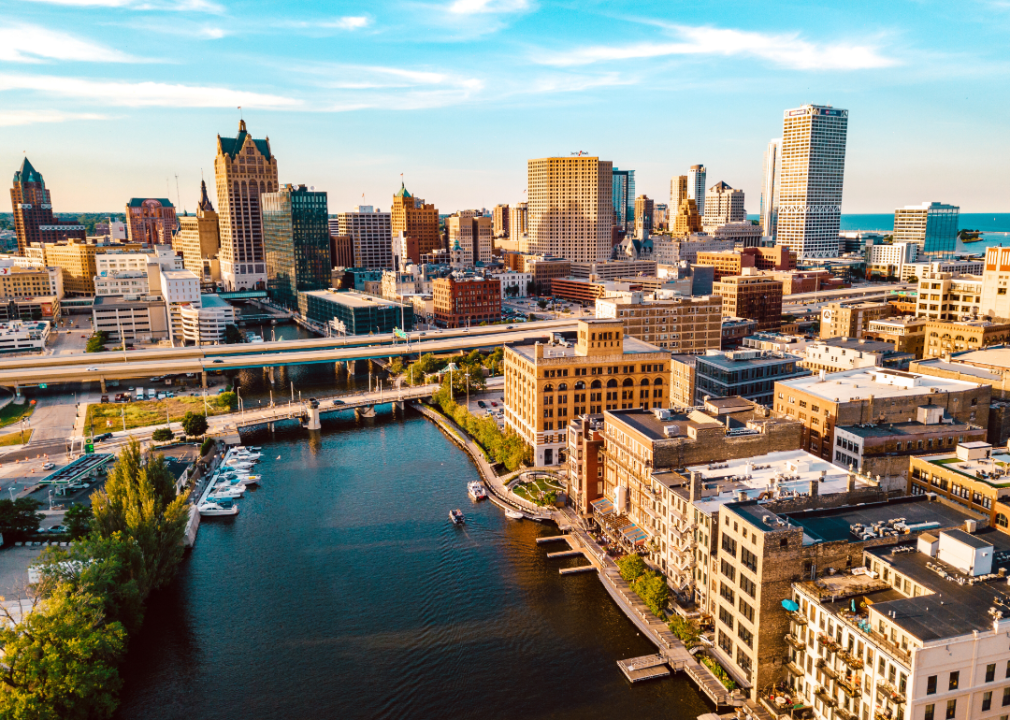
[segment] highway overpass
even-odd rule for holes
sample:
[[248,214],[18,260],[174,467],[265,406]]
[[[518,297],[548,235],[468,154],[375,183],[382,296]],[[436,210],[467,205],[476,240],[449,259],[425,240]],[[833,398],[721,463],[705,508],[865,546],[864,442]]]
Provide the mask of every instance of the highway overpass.
[[170,374],[199,373],[206,380],[206,372],[312,364],[334,363],[428,353],[442,353],[493,347],[512,342],[549,337],[552,332],[575,331],[577,327],[575,319],[518,324],[511,330],[500,325],[440,332],[428,331],[423,335],[411,333],[412,342],[392,344],[392,336],[380,336],[282,341],[269,343],[181,348],[127,352],[113,352],[72,356],[21,358],[0,362],[0,385],[17,389],[36,385],[84,381],[100,381],[104,390],[106,382],[112,380],[130,380]]

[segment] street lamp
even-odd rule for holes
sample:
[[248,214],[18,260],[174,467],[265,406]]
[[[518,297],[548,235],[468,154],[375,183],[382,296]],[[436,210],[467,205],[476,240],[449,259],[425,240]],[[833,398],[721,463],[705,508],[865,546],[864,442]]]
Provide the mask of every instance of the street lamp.
[[467,410],[469,410],[469,379],[470,373],[466,371],[465,375],[466,379],[467,404]]

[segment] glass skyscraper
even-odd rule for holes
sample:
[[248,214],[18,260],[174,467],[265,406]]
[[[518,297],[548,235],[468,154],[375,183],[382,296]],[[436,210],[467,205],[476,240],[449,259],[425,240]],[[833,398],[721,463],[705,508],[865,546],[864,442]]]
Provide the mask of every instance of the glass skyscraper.
[[268,293],[276,302],[294,310],[299,309],[298,292],[303,291],[324,290],[331,286],[330,247],[328,217],[327,193],[308,190],[304,185],[295,186],[288,184],[278,192],[262,194],[262,209]]
[[959,214],[959,207],[933,202],[926,202],[920,205],[907,206],[895,210],[893,243],[910,242],[919,244],[926,261],[944,260],[953,258],[957,238]]
[[613,179],[612,186],[613,207],[615,216],[615,226],[620,230],[625,232],[634,230],[635,206],[635,184],[634,171],[622,171],[615,167],[612,172]]

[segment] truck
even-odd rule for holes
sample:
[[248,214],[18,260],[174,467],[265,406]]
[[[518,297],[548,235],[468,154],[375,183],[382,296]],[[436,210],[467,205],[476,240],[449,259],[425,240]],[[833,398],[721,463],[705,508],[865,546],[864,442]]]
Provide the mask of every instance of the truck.
[[149,388],[147,391],[147,396],[148,400],[151,400],[156,399],[157,394],[157,390],[154,388]]
[[135,393],[133,399],[136,401],[140,401],[145,399],[145,391],[143,387],[139,387],[135,389]]

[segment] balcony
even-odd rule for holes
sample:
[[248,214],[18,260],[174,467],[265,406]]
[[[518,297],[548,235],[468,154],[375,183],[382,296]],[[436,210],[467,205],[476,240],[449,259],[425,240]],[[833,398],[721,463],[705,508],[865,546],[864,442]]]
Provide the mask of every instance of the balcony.
[[823,687],[818,686],[815,691],[815,695],[822,700],[824,704],[834,708],[837,704],[836,699]]
[[791,661],[786,664],[786,668],[789,672],[798,677],[803,677],[804,672],[795,662]]
[[796,611],[797,612],[787,612],[793,621],[800,625],[807,625],[808,621],[806,617],[800,612]]
[[831,678],[836,680],[839,678],[839,674],[823,657],[817,660],[816,666],[826,675]]
[[818,636],[819,643],[824,647],[828,648],[830,651],[835,652],[837,651],[839,647],[836,641],[832,637],[825,634],[822,634]]
[[785,634],[785,641],[791,646],[797,650],[803,651],[807,650],[805,644],[795,636],[791,634]]
[[857,716],[855,713],[849,711],[843,707],[838,707],[836,710],[836,715],[844,720],[856,720]]
[[888,699],[896,703],[903,704],[906,700],[905,695],[902,693],[890,683],[886,681],[880,680],[877,684],[877,691],[882,694]]
[[845,650],[839,650],[838,653],[839,658],[847,665],[851,668],[857,670],[862,669],[864,664],[862,659]]
[[837,685],[850,697],[854,698],[859,696],[861,692],[861,686],[858,680],[851,680],[844,677],[837,677]]

